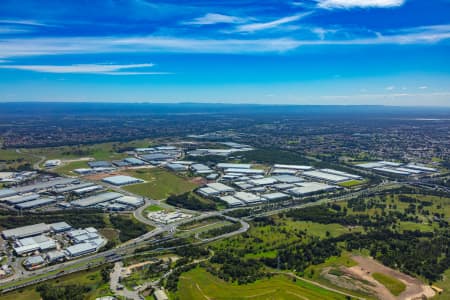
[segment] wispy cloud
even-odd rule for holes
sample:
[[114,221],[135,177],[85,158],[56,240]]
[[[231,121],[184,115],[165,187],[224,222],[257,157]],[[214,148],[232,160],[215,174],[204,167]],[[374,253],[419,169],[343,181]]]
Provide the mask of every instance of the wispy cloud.
[[226,15],[215,13],[209,13],[201,17],[196,18],[190,21],[184,22],[184,24],[199,25],[210,25],[222,23],[236,24],[245,22],[247,20],[246,19],[234,16]]
[[0,65],[0,68],[5,69],[10,69],[23,70],[46,73],[69,74],[92,74],[115,75],[145,75],[168,74],[164,72],[150,72],[144,71],[140,72],[136,71],[121,71],[124,70],[131,69],[148,68],[154,66],[154,64],[130,64],[126,65],[108,64],[76,64],[72,65]]
[[270,29],[278,27],[278,26],[293,22],[301,19],[305,17],[306,16],[311,14],[311,12],[300,14],[284,17],[273,21],[267,22],[253,23],[241,25],[236,27],[235,31],[238,32],[253,32]]
[[318,7],[327,9],[342,8],[346,9],[351,8],[383,8],[396,7],[400,6],[404,4],[405,0],[317,0],[318,4]]
[[49,26],[49,25],[39,21],[27,19],[0,19],[0,24],[14,24],[19,25],[38,26],[44,26],[42,27]]
[[201,38],[183,38],[171,36],[155,36],[117,37],[110,36],[104,37],[22,38],[0,39],[0,59],[6,59],[10,57],[25,56],[76,54],[99,53],[127,53],[131,52],[142,53],[174,52],[185,53],[262,53],[291,51],[303,46],[313,46],[334,45],[338,46],[395,44],[399,45],[436,43],[443,40],[450,39],[450,25],[420,27],[403,29],[397,32],[391,31],[387,33],[361,38],[347,38],[333,39],[324,37],[323,39],[277,38],[260,38],[256,39],[246,38],[215,39]]

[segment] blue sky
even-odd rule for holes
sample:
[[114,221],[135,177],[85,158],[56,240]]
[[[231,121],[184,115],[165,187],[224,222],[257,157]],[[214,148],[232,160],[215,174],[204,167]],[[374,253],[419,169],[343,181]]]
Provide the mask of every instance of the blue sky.
[[2,0],[0,4],[0,101],[100,101],[123,102],[210,102],[239,103],[429,105],[450,106],[450,0],[268,0],[264,1],[244,0],[191,1],[101,0],[50,1],[46,0]]

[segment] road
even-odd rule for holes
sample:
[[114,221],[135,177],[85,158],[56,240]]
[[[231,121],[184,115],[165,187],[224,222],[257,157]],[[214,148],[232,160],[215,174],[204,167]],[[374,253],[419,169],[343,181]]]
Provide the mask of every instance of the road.
[[116,262],[112,271],[110,275],[110,286],[111,290],[114,294],[114,295],[123,297],[126,299],[140,300],[143,298],[139,295],[139,291],[131,291],[122,286],[123,287],[120,286],[119,281],[122,274],[122,270],[123,264],[122,262]]
[[[237,218],[232,218],[224,214],[235,209],[228,209],[223,211],[205,212],[188,219],[165,225],[158,224],[155,229],[125,243],[113,249],[87,256],[74,260],[69,261],[56,265],[42,268],[33,272],[27,272],[23,274],[18,273],[14,276],[1,281],[1,283],[19,281],[39,275],[44,275],[50,272],[60,271],[68,268],[71,266],[85,262],[86,264],[90,261],[99,258],[105,258],[112,255],[123,255],[132,254],[134,250],[147,243],[152,242],[157,243],[160,239],[151,240],[152,238],[165,233],[170,235],[175,232],[176,228],[184,223],[201,220],[207,218],[216,216],[223,217],[232,222],[237,222],[241,223],[241,228],[233,232],[228,233],[196,242],[195,244],[202,244],[229,237],[246,232],[250,227],[246,220]],[[380,185],[368,189],[337,196],[333,198],[324,198],[314,202],[310,202],[265,212],[256,215],[273,215],[290,209],[299,208],[303,208],[316,205],[320,205],[328,202],[341,201],[371,193],[378,192],[383,190],[398,187],[397,183],[387,182]],[[154,225],[143,216],[142,212],[150,205],[156,204],[160,205],[159,201],[147,199],[145,205],[135,211],[134,216],[140,221],[147,224]],[[173,247],[166,249],[172,249]]]

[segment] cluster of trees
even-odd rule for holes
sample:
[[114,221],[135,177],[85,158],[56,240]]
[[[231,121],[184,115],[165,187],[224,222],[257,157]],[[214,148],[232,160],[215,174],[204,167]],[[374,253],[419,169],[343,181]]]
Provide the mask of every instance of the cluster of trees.
[[201,238],[209,238],[222,235],[228,233],[233,232],[240,229],[241,228],[241,224],[239,223],[232,223],[234,224],[227,225],[217,228],[212,229],[205,232],[200,235]]
[[207,270],[211,273],[226,281],[236,282],[236,281],[240,284],[244,284],[253,282],[267,275],[265,273],[263,270],[263,265],[261,261],[254,259],[244,259],[235,255],[228,251],[221,250],[217,251],[211,259],[211,263],[218,264],[218,267],[208,266]]
[[80,284],[72,285],[58,285],[45,284],[37,286],[36,290],[40,295],[43,300],[81,300],[85,299],[86,294],[91,291],[90,287],[86,285],[78,285]]
[[180,247],[175,249],[175,254],[184,257],[191,259],[197,259],[208,255],[209,254],[209,250],[201,246],[189,245],[190,246]]
[[370,251],[370,255],[379,260],[384,264],[391,267],[396,268],[406,273],[421,276],[426,278],[431,282],[440,280],[444,271],[450,268],[450,232],[446,231],[439,231],[435,233],[429,232],[411,231],[407,231],[400,233],[388,230],[371,231],[364,235],[355,233],[342,236],[335,239],[337,241],[345,241],[346,247],[348,251],[366,249]]
[[382,225],[378,222],[374,222],[368,215],[347,215],[347,210],[341,211],[343,212],[330,209],[323,205],[321,206],[313,206],[302,209],[294,209],[286,212],[286,216],[298,221],[311,221],[323,224],[328,224],[335,223],[340,224],[346,226],[356,226],[358,225],[368,227],[378,225]]
[[133,220],[126,216],[115,215],[111,215],[110,218],[111,223],[115,228],[119,230],[119,239],[124,242],[137,237],[146,233],[147,229],[145,225],[141,223],[132,221]]
[[28,212],[24,212],[23,216],[6,216],[0,218],[0,226],[6,228],[12,228],[44,222],[45,223],[49,223],[65,221],[75,227],[89,227],[102,228],[106,226],[102,214],[94,210],[83,210],[82,212],[79,210],[69,210],[63,211],[47,212],[43,214]]
[[173,195],[169,196],[166,202],[174,206],[188,209],[201,211],[216,210],[216,203],[210,200],[201,198],[193,193],[189,192],[179,195]]
[[327,259],[333,256],[339,256],[342,250],[338,247],[336,242],[331,239],[326,239],[322,240],[315,238],[306,243],[301,242],[278,249],[277,257],[273,258],[263,258],[262,261],[270,267],[277,268],[295,270],[300,273],[301,273],[309,266],[322,263]]

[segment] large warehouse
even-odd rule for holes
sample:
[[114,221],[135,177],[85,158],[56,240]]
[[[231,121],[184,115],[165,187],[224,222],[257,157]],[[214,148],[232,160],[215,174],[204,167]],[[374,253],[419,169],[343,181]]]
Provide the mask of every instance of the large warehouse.
[[37,224],[31,225],[5,230],[1,233],[5,239],[15,239],[33,236],[41,234],[49,231],[50,229],[49,225],[48,225],[44,223],[41,223]]
[[83,208],[87,207],[94,206],[100,203],[110,201],[118,198],[123,196],[122,194],[114,192],[107,192],[99,194],[77,200],[71,202],[71,204],[77,207],[81,207]]
[[105,182],[116,186],[119,186],[132,184],[144,182],[141,179],[129,176],[122,175],[118,175],[116,176],[106,177],[101,180]]

